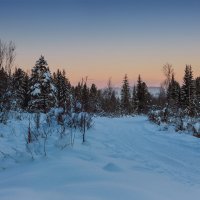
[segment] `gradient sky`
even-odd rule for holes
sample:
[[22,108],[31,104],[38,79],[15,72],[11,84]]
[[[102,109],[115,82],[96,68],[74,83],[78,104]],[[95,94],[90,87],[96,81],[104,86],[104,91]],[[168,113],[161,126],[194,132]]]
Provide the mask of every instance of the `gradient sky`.
[[52,71],[61,68],[65,69],[71,82],[76,83],[83,77],[88,76],[89,82],[94,82],[100,87],[105,86],[109,77],[112,77],[113,86],[120,86],[125,73],[127,73],[131,84],[136,82],[138,74],[141,74],[143,79],[148,85],[159,86],[163,78],[162,67],[167,62],[173,65],[177,78],[181,83],[186,63],[192,65],[195,77],[200,75],[200,0],[82,0],[0,0],[0,38],[4,41],[14,41],[17,47],[16,65],[30,70],[34,66],[35,62],[42,53],[44,55]]

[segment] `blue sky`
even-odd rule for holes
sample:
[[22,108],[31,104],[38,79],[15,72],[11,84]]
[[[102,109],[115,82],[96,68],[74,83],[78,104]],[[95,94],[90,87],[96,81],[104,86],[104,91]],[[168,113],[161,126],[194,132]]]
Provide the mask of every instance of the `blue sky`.
[[192,64],[195,74],[200,74],[200,13],[200,1],[192,0],[173,1],[171,0],[114,0],[65,0],[0,0],[0,38],[5,41],[13,40],[16,44],[17,48],[17,52],[16,65],[24,67],[26,69],[30,69],[41,54],[45,55],[51,69],[64,68],[68,73],[73,83],[77,82],[81,77],[88,76],[98,84],[104,84],[109,77],[112,77],[114,84],[119,84],[126,72],[129,76],[133,83],[140,72],[145,80],[152,85],[158,85],[163,78],[161,70],[162,66],[167,62],[173,64],[177,75],[177,79],[180,80],[186,64]]

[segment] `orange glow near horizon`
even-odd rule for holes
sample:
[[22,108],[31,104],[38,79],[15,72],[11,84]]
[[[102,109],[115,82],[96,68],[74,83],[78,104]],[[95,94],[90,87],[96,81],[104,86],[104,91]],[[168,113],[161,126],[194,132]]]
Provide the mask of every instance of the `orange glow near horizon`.
[[[36,45],[33,43],[22,45],[20,42],[16,44],[17,48],[16,66],[29,70],[34,66],[41,54],[44,56],[52,72],[58,69],[64,69],[68,78],[73,85],[77,84],[83,78],[88,77],[88,83],[94,82],[99,87],[105,87],[109,78],[112,78],[112,84],[117,87],[121,86],[124,75],[127,74],[131,85],[137,82],[138,75],[141,74],[142,80],[146,82],[148,86],[159,86],[164,79],[162,68],[167,63],[172,64],[175,72],[175,78],[181,85],[183,77],[186,63],[192,66],[195,78],[200,75],[200,61],[199,57],[200,47],[197,42],[189,40],[186,43],[182,37],[176,38],[173,37],[169,44],[167,44],[164,38],[154,39],[143,38],[142,42],[136,38],[113,38],[109,37],[101,40],[100,41],[95,38],[89,38],[85,41],[78,37],[76,41],[75,38],[73,41],[63,40],[63,43],[55,42],[54,45]],[[31,50],[29,47],[31,45]]]
[[181,85],[186,64],[192,65],[194,77],[200,76],[200,28],[199,24],[200,14],[199,9],[200,5],[200,1],[195,0],[185,1],[170,1],[147,0],[143,1],[135,0],[96,0],[76,1],[68,0],[59,2],[52,0],[44,1],[40,1],[40,7],[37,0],[21,1],[6,0],[1,2],[0,22],[1,26],[1,40],[7,42],[11,40],[16,44],[16,66],[30,71],[42,53],[45,57],[52,72],[58,69],[65,69],[70,82],[74,85],[84,77],[88,77],[88,83],[94,82],[99,87],[105,87],[109,78],[111,77],[113,85],[117,87],[121,86],[124,75],[127,74],[131,85],[136,84],[139,73],[148,86],[159,86],[164,78],[162,71],[162,67],[167,63],[172,64],[175,71],[175,78]]
[[[125,74],[127,74],[129,79],[130,87],[137,83],[137,78],[140,73],[142,80],[146,82],[148,86],[160,86],[161,82],[165,79],[162,70],[163,65],[168,62],[161,59],[156,61],[148,59],[139,60],[142,58],[124,58],[120,57],[102,58],[101,59],[97,58],[81,57],[81,55],[79,59],[70,58],[72,59],[66,58],[67,62],[61,59],[56,59],[50,56],[45,56],[51,71],[52,73],[58,69],[64,69],[66,72],[66,74],[72,84],[75,85],[84,78],[88,77],[88,84],[90,85],[94,82],[99,88],[103,88],[107,86],[108,79],[111,78],[113,87],[120,87]],[[176,80],[182,83],[186,61],[179,62],[174,60],[174,62],[169,62],[173,66],[175,73]],[[38,58],[33,59],[29,60],[23,57],[19,57],[16,61],[17,66],[24,66],[23,69],[30,71],[35,62]],[[198,62],[188,63],[191,64],[194,72],[194,77],[200,76],[200,65]],[[24,64],[22,65],[17,64],[21,61]]]

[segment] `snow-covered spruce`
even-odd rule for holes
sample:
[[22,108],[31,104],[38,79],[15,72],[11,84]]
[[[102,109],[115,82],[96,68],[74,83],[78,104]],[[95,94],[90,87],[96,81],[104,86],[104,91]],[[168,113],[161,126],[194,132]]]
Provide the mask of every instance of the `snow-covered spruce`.
[[29,107],[31,111],[42,112],[48,112],[51,108],[55,106],[56,100],[56,95],[55,97],[56,89],[56,88],[53,82],[48,65],[43,56],[42,55],[36,63],[35,67],[33,67],[31,76],[30,81],[30,96]]

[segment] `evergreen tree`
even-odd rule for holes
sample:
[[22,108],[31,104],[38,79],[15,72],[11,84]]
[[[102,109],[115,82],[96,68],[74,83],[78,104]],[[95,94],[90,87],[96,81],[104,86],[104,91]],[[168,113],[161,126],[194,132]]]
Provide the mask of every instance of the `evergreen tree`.
[[101,109],[103,110],[104,114],[107,114],[111,116],[116,115],[117,115],[119,111],[119,107],[120,103],[118,98],[116,97],[116,93],[112,86],[111,79],[108,80],[107,88],[102,91],[102,93],[99,92],[100,96],[98,94],[98,98],[100,98],[101,104]]
[[8,75],[4,69],[3,67],[1,68],[0,69],[0,97],[4,96],[5,93],[7,89]]
[[190,115],[194,115],[194,106],[195,90],[195,86],[194,82],[193,77],[192,67],[188,65],[186,65],[185,72],[183,80],[183,84],[181,90],[181,103],[184,110]]
[[8,81],[9,77],[4,68],[2,66],[0,69],[0,108],[1,112],[3,108],[4,109],[7,102],[7,95],[6,95],[8,88]]
[[175,80],[174,75],[173,73],[172,76],[170,83],[169,82],[169,86],[167,92],[167,97],[169,106],[173,109],[179,108],[180,106],[180,93],[181,89],[179,83]]
[[99,101],[98,96],[98,92],[97,88],[95,84],[92,84],[90,89],[89,96],[89,102],[90,112],[95,113],[98,111],[98,103]]
[[71,101],[70,97],[71,91],[71,85],[68,79],[66,78],[65,71],[61,72],[62,71],[58,70],[57,71],[53,76],[54,82],[56,89],[57,106],[60,107],[62,107],[64,110],[64,112],[70,112],[71,108]]
[[14,74],[12,76],[12,105],[14,109],[25,109],[28,105],[29,97],[28,90],[29,92],[28,79],[28,75],[20,68],[16,68]]
[[82,110],[84,112],[89,112],[90,111],[89,98],[89,88],[87,86],[86,82],[85,82],[82,88],[81,96],[81,100]]
[[149,108],[149,106],[151,102],[151,96],[148,90],[148,88],[145,82],[143,82],[142,85],[143,97],[144,95],[143,102],[143,112],[146,113],[147,113],[147,112]]
[[22,87],[23,91],[22,89],[23,93],[22,91],[23,101],[22,108],[24,109],[28,109],[29,102],[31,98],[30,93],[30,88],[29,81],[30,79],[27,73],[25,73],[25,75]]
[[31,99],[29,103],[29,106],[32,111],[34,111],[39,112],[37,111],[45,112],[45,113],[51,108],[55,106],[56,100],[55,95],[56,89],[54,85],[53,81],[51,77],[50,71],[47,63],[43,56],[41,56],[34,67],[33,67],[31,76],[30,81],[30,91]]
[[139,75],[137,83],[137,91],[138,107],[138,111],[139,115],[141,113],[146,113],[148,109],[148,106],[150,102],[150,95],[148,91],[148,89],[146,83],[141,80],[141,76]]
[[121,110],[122,114],[131,114],[131,110],[130,95],[130,90],[129,83],[127,75],[125,75],[123,82],[122,88],[121,91]]
[[72,88],[73,99],[72,101],[73,107],[73,111],[77,113],[77,112],[81,112],[82,106],[81,102],[82,100],[82,84],[79,82],[77,86],[73,87]]
[[144,96],[143,98],[142,83],[141,77],[139,74],[137,84],[137,92],[138,106],[138,112],[139,114],[143,111],[144,103],[143,105],[143,100]]
[[200,77],[197,77],[195,81],[196,95],[195,102],[195,106],[197,110],[198,114],[197,112],[197,115],[200,116]]
[[133,113],[137,112],[138,107],[138,103],[137,90],[136,86],[134,85],[132,94],[131,103]]
[[200,96],[200,77],[197,77],[195,81],[195,85],[196,91],[197,96]]

